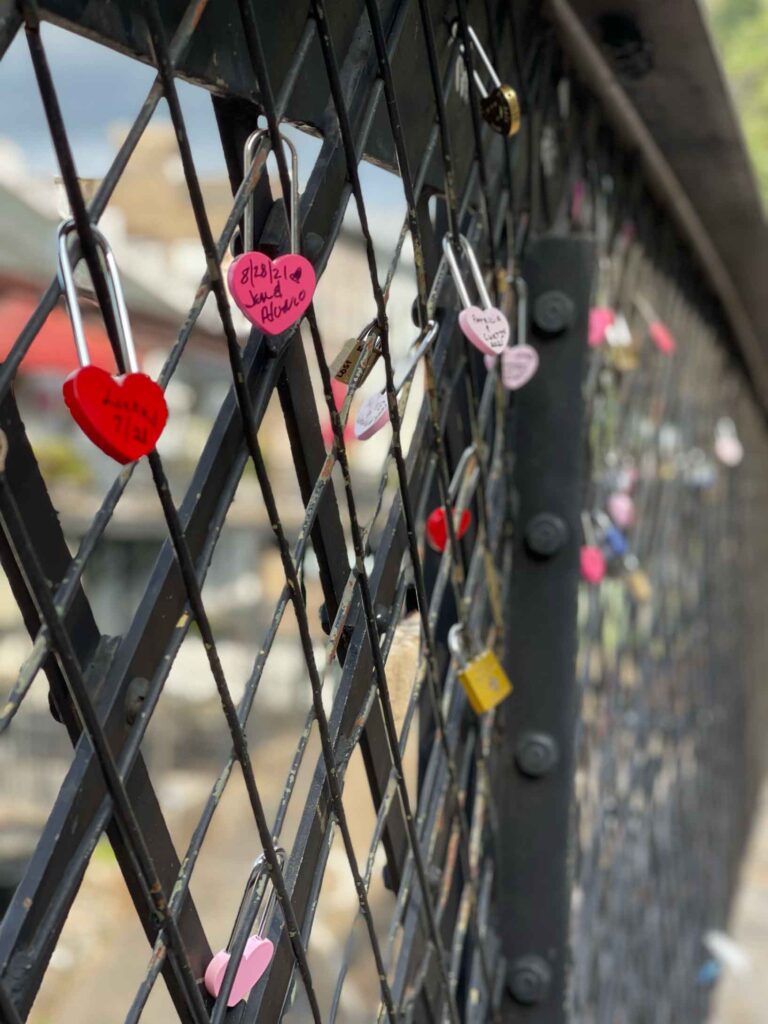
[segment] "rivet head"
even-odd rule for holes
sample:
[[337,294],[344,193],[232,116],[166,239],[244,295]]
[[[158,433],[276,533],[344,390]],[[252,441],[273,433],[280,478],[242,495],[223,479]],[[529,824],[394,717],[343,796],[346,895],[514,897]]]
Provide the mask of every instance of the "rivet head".
[[518,740],[515,750],[515,760],[518,767],[521,772],[531,778],[540,778],[549,773],[557,763],[559,755],[558,745],[551,735],[544,733],[531,731],[523,734]]
[[552,290],[543,293],[536,298],[533,305],[533,322],[540,333],[547,335],[557,335],[566,330],[573,322],[575,311],[574,303],[567,295],[560,291]]
[[550,967],[542,958],[536,955],[527,955],[517,959],[511,966],[509,978],[509,990],[514,999],[519,1003],[525,1005],[535,1005],[543,1001],[550,988],[552,976]]
[[147,679],[142,677],[135,677],[130,682],[127,689],[125,703],[125,715],[127,724],[132,725],[141,712],[145,700],[149,692],[149,683]]
[[543,512],[536,515],[527,523],[524,532],[524,540],[527,547],[532,554],[545,558],[551,557],[561,549],[567,540],[568,534],[567,524],[562,518],[552,513]]

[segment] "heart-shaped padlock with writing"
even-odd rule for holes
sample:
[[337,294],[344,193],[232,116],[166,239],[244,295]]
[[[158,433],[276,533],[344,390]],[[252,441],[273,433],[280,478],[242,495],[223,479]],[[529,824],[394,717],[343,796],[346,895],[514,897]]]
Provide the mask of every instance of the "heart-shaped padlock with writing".
[[443,239],[443,250],[463,308],[459,314],[459,325],[466,338],[482,353],[489,356],[498,356],[507,345],[510,334],[509,324],[503,313],[493,305],[473,249],[464,235],[459,235],[459,243],[466,258],[482,306],[474,305],[464,282],[451,240],[447,234]]
[[[316,285],[316,276],[312,264],[298,252],[299,239],[298,222],[298,160],[295,146],[287,137],[280,135],[281,143],[288,147],[291,155],[291,194],[289,206],[290,238],[290,253],[272,259],[264,253],[253,250],[253,214],[250,201],[244,210],[243,253],[232,262],[227,272],[227,282],[232,298],[245,317],[255,326],[271,336],[281,334],[299,321],[311,303]],[[259,148],[269,142],[267,129],[260,129],[250,135],[245,145],[244,176],[248,176]]]
[[108,288],[120,336],[120,348],[127,372],[113,376],[105,370],[91,364],[74,278],[74,269],[68,247],[68,237],[76,230],[74,220],[68,220],[60,226],[58,234],[58,270],[60,283],[65,296],[80,366],[67,377],[63,385],[63,397],[72,417],[86,436],[105,453],[122,464],[135,461],[153,450],[166,424],[168,412],[163,391],[156,382],[139,370],[131,329],[116,263],[107,239],[95,225],[90,225],[93,238],[103,258]]

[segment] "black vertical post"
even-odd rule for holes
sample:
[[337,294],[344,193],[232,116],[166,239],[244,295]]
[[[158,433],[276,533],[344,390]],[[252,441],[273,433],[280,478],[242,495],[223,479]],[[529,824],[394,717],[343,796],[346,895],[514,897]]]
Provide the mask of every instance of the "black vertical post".
[[504,1021],[536,1024],[565,1022],[570,888],[569,867],[574,760],[576,627],[579,568],[583,400],[582,393],[587,347],[588,308],[595,254],[592,239],[549,236],[531,242],[523,269],[529,292],[530,341],[540,354],[540,371],[516,398],[511,436],[515,498],[514,563],[508,586],[506,666],[516,691],[501,707],[499,725],[503,735],[495,792],[505,795],[499,808],[497,898],[502,939],[509,968]]

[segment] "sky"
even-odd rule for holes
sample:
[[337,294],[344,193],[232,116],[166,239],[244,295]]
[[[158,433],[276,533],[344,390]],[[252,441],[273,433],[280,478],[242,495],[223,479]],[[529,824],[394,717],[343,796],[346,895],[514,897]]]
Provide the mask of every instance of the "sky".
[[[108,128],[120,123],[128,124],[135,119],[155,77],[152,68],[106,47],[46,23],[42,27],[43,40],[80,177],[99,178],[105,174],[114,152]],[[30,173],[38,177],[59,174],[24,34],[19,33],[0,63],[0,138],[8,139],[20,149]],[[210,97],[204,89],[178,81],[179,94],[198,171],[204,176],[226,174]],[[360,169],[367,200],[381,212],[397,207],[403,211],[401,186],[396,176],[367,165]],[[297,131],[299,145],[300,181],[302,188],[320,145],[318,140]],[[161,101],[154,118],[171,122],[165,102]]]

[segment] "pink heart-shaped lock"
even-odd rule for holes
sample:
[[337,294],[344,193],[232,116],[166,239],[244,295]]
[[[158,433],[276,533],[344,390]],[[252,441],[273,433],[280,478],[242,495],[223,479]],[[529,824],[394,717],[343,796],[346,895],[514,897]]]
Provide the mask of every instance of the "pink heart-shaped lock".
[[614,310],[608,307],[593,307],[589,313],[588,338],[588,343],[590,347],[598,347],[606,341],[606,330],[613,324],[615,316]]
[[516,390],[522,387],[532,379],[539,366],[539,358],[538,353],[533,347],[526,344],[518,344],[504,349],[501,356],[501,376],[504,387],[509,390]]
[[[248,939],[227,1000],[227,1006],[232,1007],[245,998],[260,979],[271,962],[274,950],[273,942],[254,934]],[[220,991],[226,969],[230,959],[230,953],[223,949],[215,955],[205,971],[204,980],[206,989],[211,996],[216,998]]]
[[227,278],[229,290],[237,306],[251,323],[269,335],[278,335],[300,320],[312,300],[316,284],[316,276],[311,263],[301,255],[290,253],[273,260],[261,252],[249,251],[236,258],[229,267]]
[[484,363],[486,370],[490,372],[495,366],[497,362],[498,357],[494,355],[490,355],[486,354],[484,357]]
[[354,427],[355,435],[358,440],[368,439],[389,422],[389,410],[387,396],[385,392],[379,392],[366,398],[357,413]]
[[674,353],[676,349],[676,342],[670,331],[661,321],[655,320],[649,325],[649,334],[654,344],[659,351],[666,355],[670,355]]
[[581,547],[580,552],[580,570],[582,578],[587,582],[593,585],[600,583],[605,576],[606,568],[606,562],[603,553],[599,547],[591,545],[586,545]]
[[622,492],[614,492],[609,497],[607,501],[607,509],[610,516],[616,526],[620,529],[627,529],[633,525],[635,518],[635,507],[634,502],[629,494]]
[[499,355],[507,345],[510,334],[509,324],[503,313],[495,307],[485,309],[475,306],[469,306],[461,311],[458,318],[460,327],[466,338],[482,353],[495,356]]

